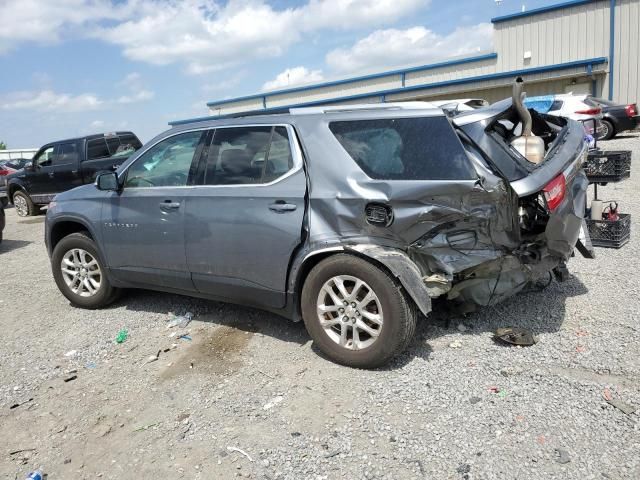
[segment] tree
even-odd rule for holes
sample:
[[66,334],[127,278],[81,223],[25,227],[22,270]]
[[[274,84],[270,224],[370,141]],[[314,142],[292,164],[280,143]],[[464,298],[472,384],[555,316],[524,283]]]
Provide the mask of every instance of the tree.
[[7,148],[7,146],[5,142],[1,141],[0,142],[0,150],[6,150]]

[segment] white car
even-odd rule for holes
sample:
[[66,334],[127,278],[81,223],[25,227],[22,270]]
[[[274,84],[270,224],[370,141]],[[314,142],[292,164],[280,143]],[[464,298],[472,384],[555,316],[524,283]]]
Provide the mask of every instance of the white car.
[[587,134],[593,135],[602,129],[601,120],[603,118],[601,106],[595,102],[585,94],[578,95],[574,94],[557,94],[544,96],[528,97],[524,100],[525,105],[541,113],[569,118],[583,123]]

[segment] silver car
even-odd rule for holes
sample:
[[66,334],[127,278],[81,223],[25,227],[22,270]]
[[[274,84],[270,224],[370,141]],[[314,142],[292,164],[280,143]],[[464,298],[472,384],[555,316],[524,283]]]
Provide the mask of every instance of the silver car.
[[[591,253],[583,226],[587,180],[581,168],[586,154],[582,126],[575,122],[526,110],[515,98],[450,119],[440,110],[416,104],[309,108],[278,114],[185,122],[154,138],[116,171],[100,174],[95,182],[58,195],[47,211],[46,237],[54,278],[61,292],[77,307],[100,308],[114,301],[122,288],[146,288],[259,307],[296,321],[303,320],[312,339],[328,357],[341,364],[363,368],[379,367],[404,350],[412,338],[419,312],[428,316],[434,298],[445,299],[464,311],[498,302],[520,291],[530,282],[553,271],[560,280],[566,277],[565,263],[577,247],[586,257]],[[533,161],[526,149],[531,141],[544,149],[543,158]]]

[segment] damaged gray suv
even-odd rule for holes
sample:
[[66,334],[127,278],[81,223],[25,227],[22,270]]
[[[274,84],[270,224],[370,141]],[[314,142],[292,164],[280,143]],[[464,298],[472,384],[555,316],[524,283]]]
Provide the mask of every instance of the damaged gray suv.
[[518,83],[513,99],[450,118],[441,110],[419,103],[308,108],[277,114],[179,123],[147,144],[116,171],[101,173],[95,183],[57,195],[47,211],[46,240],[56,284],[74,306],[99,309],[113,301],[122,288],[145,288],[259,307],[297,321],[303,320],[314,342],[332,361],[366,369],[382,365],[404,350],[412,338],[418,313],[429,314],[433,298],[446,299],[465,311],[502,301],[541,276],[554,272],[560,280],[567,275],[565,264],[576,248],[587,257],[590,243],[583,225],[587,180],[581,168],[586,153],[582,126],[572,121],[525,110],[521,103]]

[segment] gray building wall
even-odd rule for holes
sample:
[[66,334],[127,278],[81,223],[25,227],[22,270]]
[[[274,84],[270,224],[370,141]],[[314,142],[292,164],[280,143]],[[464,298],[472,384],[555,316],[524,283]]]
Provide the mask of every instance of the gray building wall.
[[640,101],[640,0],[617,0],[615,12],[615,27],[613,93],[614,100],[624,103],[634,103]]

